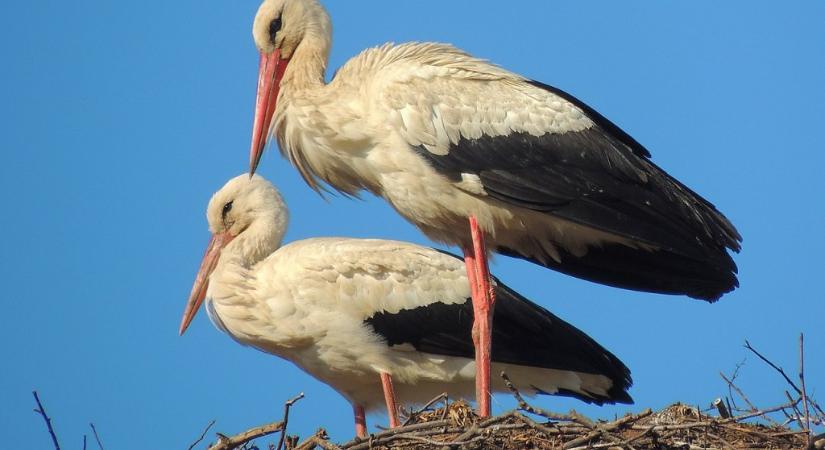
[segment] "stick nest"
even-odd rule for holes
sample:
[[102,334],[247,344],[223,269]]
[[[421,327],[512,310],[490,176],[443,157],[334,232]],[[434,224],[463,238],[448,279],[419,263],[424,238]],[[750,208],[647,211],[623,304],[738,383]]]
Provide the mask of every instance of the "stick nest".
[[726,449],[731,448],[804,449],[808,445],[806,431],[793,431],[784,426],[740,422],[736,419],[707,415],[690,406],[675,404],[655,413],[647,410],[637,414],[630,414],[610,422],[592,421],[572,411],[564,415],[541,412],[550,417],[539,414],[526,414],[518,410],[487,419],[479,419],[468,404],[458,400],[440,408],[417,414],[409,424],[397,429],[374,434],[368,439],[352,441],[339,446],[326,441],[321,433],[297,447],[302,450],[313,448],[361,450],[406,449],[416,450],[433,449],[497,449],[501,450],[544,449],[565,449],[572,450],[595,449]]
[[[825,412],[814,399],[808,396],[804,374],[804,340],[800,334],[798,382],[794,381],[783,369],[772,362],[746,342],[745,347],[782,376],[790,389],[783,390],[788,403],[770,408],[757,408],[735,383],[742,362],[730,376],[720,373],[728,388],[729,396],[715,400],[709,409],[704,410],[678,403],[656,412],[649,409],[610,421],[592,420],[572,410],[565,414],[542,410],[527,403],[505,374],[501,375],[518,404],[515,410],[494,417],[479,418],[465,401],[450,402],[445,394],[435,398],[419,410],[406,413],[406,420],[401,427],[382,431],[344,443],[332,443],[323,428],[302,442],[298,436],[285,436],[289,407],[302,396],[286,401],[283,421],[252,429],[232,437],[220,435],[217,443],[209,446],[209,450],[282,450],[375,450],[398,449],[422,450],[481,449],[513,450],[534,449],[584,450],[589,449],[627,449],[631,450],[662,449],[696,450],[735,449],[792,449],[825,450]],[[279,442],[260,447],[252,440],[276,432],[281,432]]]

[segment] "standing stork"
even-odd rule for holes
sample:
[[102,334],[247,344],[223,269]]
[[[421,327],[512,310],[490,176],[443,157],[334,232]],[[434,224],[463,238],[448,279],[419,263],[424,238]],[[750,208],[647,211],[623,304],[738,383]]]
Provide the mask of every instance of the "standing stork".
[[447,45],[434,43],[387,44],[363,52],[343,65],[328,85],[324,80],[331,40],[331,23],[327,13],[317,0],[264,0],[254,20],[253,36],[261,56],[250,160],[250,174],[255,171],[270,134],[276,136],[280,149],[316,192],[325,184],[352,196],[364,189],[386,199],[399,213],[433,240],[462,247],[473,292],[477,367],[477,398],[481,415],[489,415],[489,349],[494,293],[489,284],[487,251],[513,256],[583,279],[629,289],[668,294],[682,294],[712,302],[738,286],[737,268],[727,250],[739,251],[741,238],[733,225],[713,205],[652,163],[647,149],[598,112],[562,90],[525,78]]
[[[340,393],[353,404],[357,435],[366,435],[365,410],[378,408],[386,401],[392,427],[398,424],[395,397],[406,403],[422,403],[442,392],[462,396],[472,393],[474,374],[470,290],[461,258],[437,250],[403,242],[368,239],[324,238],[303,240],[281,247],[289,215],[278,191],[262,177],[242,175],[229,181],[209,202],[207,217],[212,237],[192,289],[180,327],[182,335],[204,301],[212,323],[239,342],[287,359]],[[520,391],[530,394],[553,394],[571,396],[592,403],[632,403],[626,390],[631,384],[629,371],[621,361],[581,331],[493,279],[493,287],[499,299],[496,310],[492,359],[496,371],[506,371]],[[503,391],[504,385],[498,381],[492,388]]]

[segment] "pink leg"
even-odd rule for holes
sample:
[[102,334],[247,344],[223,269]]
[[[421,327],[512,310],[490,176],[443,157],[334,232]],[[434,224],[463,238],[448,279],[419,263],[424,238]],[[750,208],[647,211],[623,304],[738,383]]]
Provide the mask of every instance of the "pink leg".
[[392,378],[387,372],[381,372],[380,376],[384,393],[385,400],[388,412],[391,429],[399,426],[398,411]]
[[478,225],[477,220],[474,216],[470,216],[469,221],[473,245],[472,249],[464,249],[465,262],[471,287],[474,315],[474,322],[472,330],[472,335],[476,351],[476,396],[480,417],[488,417],[490,413],[490,376],[491,342],[493,310],[495,297],[491,287],[487,256],[483,232]]
[[353,404],[353,409],[355,421],[355,427],[356,437],[363,438],[367,436],[367,432],[365,416],[365,412],[363,406]]

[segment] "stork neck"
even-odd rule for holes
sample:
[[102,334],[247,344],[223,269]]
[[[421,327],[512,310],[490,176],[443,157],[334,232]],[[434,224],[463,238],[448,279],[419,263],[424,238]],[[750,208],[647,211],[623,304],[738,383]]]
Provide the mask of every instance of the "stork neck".
[[330,45],[330,38],[323,36],[322,32],[308,31],[304,38],[294,51],[281,83],[283,92],[289,93],[316,88],[323,86]]
[[215,270],[234,268],[243,271],[247,271],[274,252],[280,247],[285,230],[283,224],[276,224],[274,220],[260,220],[254,223],[241,233],[228,245],[222,250],[219,263]]

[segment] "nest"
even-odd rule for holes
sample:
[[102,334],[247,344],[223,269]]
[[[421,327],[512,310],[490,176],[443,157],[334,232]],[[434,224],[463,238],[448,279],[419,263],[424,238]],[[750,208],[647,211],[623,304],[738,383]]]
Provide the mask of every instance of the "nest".
[[[580,450],[591,449],[681,449],[685,450],[740,449],[825,449],[825,434],[814,436],[804,430],[792,430],[787,426],[745,422],[778,412],[781,408],[756,412],[728,418],[706,414],[693,407],[677,403],[655,413],[649,409],[637,414],[630,414],[613,421],[593,421],[573,411],[566,414],[551,413],[527,405],[501,415],[483,419],[478,417],[465,401],[448,402],[444,399],[442,407],[430,408],[413,413],[403,426],[373,434],[368,437],[341,444],[330,442],[323,429],[299,443],[297,436],[283,438],[278,445],[285,444],[286,450],[387,450],[391,449],[430,450],[473,449],[521,450],[528,449]],[[215,450],[237,448],[248,450],[261,450],[257,445],[247,442],[242,445],[223,446],[221,441],[210,448]],[[277,447],[273,444],[268,444],[271,450]],[[223,443],[230,444],[228,437]]]
[[[286,402],[283,421],[252,429],[231,437],[218,434],[218,442],[208,447],[209,450],[283,450],[378,450],[401,449],[419,450],[484,449],[511,450],[535,449],[574,450],[597,449],[675,449],[688,450],[739,449],[792,449],[825,450],[825,412],[806,392],[804,373],[802,337],[800,335],[800,366],[798,386],[786,373],[746,343],[746,348],[782,375],[790,388],[784,391],[789,402],[772,408],[757,409],[735,383],[740,364],[731,376],[721,375],[728,387],[730,397],[715,400],[711,408],[704,410],[678,403],[656,412],[647,410],[610,421],[594,421],[574,411],[562,414],[543,410],[527,403],[505,374],[501,374],[518,404],[516,409],[495,417],[480,418],[465,401],[450,402],[445,395],[435,398],[421,409],[407,413],[402,426],[382,431],[344,443],[331,443],[323,429],[303,440],[285,433],[290,408],[303,394]],[[259,447],[253,439],[280,431],[278,443]],[[192,446],[191,450],[207,433],[208,428]],[[741,407],[736,404],[736,398],[746,406]]]
[[321,433],[294,448],[304,450],[314,448],[360,450],[408,449],[412,450],[449,449],[497,449],[501,450],[550,449],[580,450],[605,448],[610,449],[703,449],[744,448],[801,449],[808,447],[806,431],[791,431],[787,427],[745,423],[732,418],[723,419],[706,415],[692,407],[676,404],[655,413],[649,410],[636,414],[630,414],[611,422],[592,421],[573,412],[563,415],[541,412],[536,419],[518,410],[486,419],[479,419],[465,402],[454,402],[443,407],[418,415],[409,425],[373,435],[369,439],[355,440],[340,446],[327,442]]

